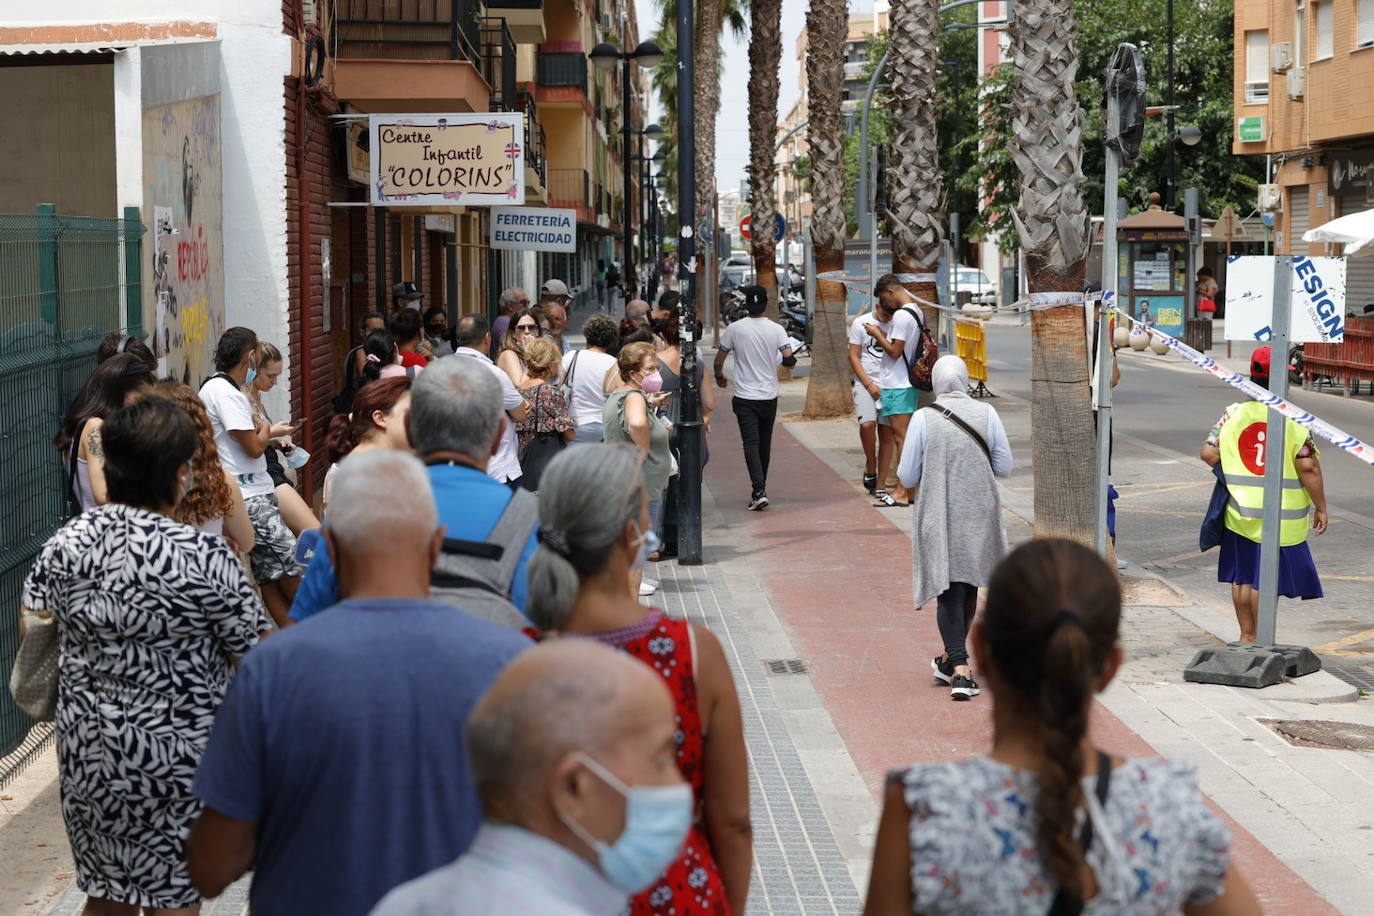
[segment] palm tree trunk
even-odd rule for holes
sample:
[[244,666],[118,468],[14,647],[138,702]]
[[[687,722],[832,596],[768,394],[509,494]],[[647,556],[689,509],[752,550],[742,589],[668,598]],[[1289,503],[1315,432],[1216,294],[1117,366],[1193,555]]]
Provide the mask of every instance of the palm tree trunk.
[[805,62],[808,85],[809,107],[808,143],[811,159],[813,213],[811,232],[817,281],[811,364],[804,415],[814,419],[842,416],[852,411],[850,368],[848,363],[845,285],[818,278],[827,272],[843,270],[846,217],[843,210],[843,141],[841,129],[841,99],[843,80],[843,52],[847,30],[847,5],[845,0],[812,0],[807,17],[808,48]]
[[[890,61],[892,126],[888,174],[889,204],[886,214],[893,243],[893,272],[901,275],[921,277],[903,283],[914,295],[931,302],[939,301],[933,276],[939,264],[946,214],[944,179],[939,161],[937,123],[937,75],[939,30],[938,0],[896,0],[891,9],[891,46]],[[939,318],[936,310],[922,307],[929,324]]]
[[[1014,217],[1026,259],[1030,293],[1083,292],[1090,218],[1084,202],[1079,108],[1075,91],[1077,70],[1076,33],[1071,0],[1015,0],[1012,48],[1018,79],[1013,94],[1014,124],[1011,150],[1022,177],[1021,199]],[[1094,467],[1096,447],[1089,383],[1089,356],[1085,330],[1085,310],[1080,304],[1038,309],[1031,312],[1033,373],[1032,437],[1036,536],[1063,536],[1089,543],[1094,529]]]
[[706,282],[715,283],[715,278],[706,276],[708,257],[702,243],[706,238],[714,239],[716,222],[715,202],[716,198],[715,165],[716,125],[719,103],[720,34],[722,22],[722,0],[698,0],[695,11],[694,62],[694,109],[696,198],[698,209],[693,222],[698,229],[697,270],[697,289],[699,298]]
[[751,7],[749,102],[750,163],[749,172],[751,199],[752,251],[757,285],[764,287],[768,292],[769,301],[768,316],[776,320],[780,317],[778,284],[775,258],[776,246],[772,231],[776,212],[775,187],[775,154],[781,49],[781,0],[753,0]]

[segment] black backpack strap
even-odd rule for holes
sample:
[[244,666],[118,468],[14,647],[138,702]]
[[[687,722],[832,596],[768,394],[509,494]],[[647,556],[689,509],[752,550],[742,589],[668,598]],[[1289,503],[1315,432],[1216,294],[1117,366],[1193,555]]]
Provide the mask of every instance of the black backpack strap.
[[[1082,913],[1085,905],[1081,898],[1061,887],[1057,893],[1048,912],[1048,916],[1077,916]],[[1098,771],[1095,789],[1095,794],[1100,805],[1105,807],[1108,795],[1112,771],[1110,755],[1098,750]],[[1085,860],[1094,837],[1093,823],[1090,815],[1086,815],[1085,820],[1080,836],[1080,846]]]
[[441,549],[443,554],[467,556],[494,561],[499,561],[504,554],[504,548],[498,544],[453,538],[445,538]]
[[504,598],[509,597],[487,582],[476,578],[431,571],[431,586],[435,588],[452,589],[479,589]]

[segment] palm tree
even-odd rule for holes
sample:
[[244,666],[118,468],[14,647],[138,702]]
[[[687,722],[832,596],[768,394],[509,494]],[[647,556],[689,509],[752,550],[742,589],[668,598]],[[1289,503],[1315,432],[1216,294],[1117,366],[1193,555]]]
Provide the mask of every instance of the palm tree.
[[[1013,215],[1026,260],[1030,293],[1083,292],[1090,219],[1084,200],[1079,107],[1075,90],[1077,70],[1076,31],[1071,0],[1014,0],[1012,50],[1018,79],[1014,87],[1012,153],[1022,177],[1020,203]],[[1094,478],[1095,438],[1089,386],[1089,362],[1082,305],[1070,305],[1032,310],[1032,440],[1035,475],[1035,535],[1064,536],[1088,542],[1094,529]]]
[[813,213],[810,227],[817,278],[811,366],[804,416],[818,419],[845,415],[852,410],[850,375],[847,353],[845,289],[843,283],[821,279],[827,272],[844,270],[844,244],[847,222],[843,206],[843,138],[841,128],[841,99],[843,83],[843,54],[847,29],[847,5],[845,0],[811,0],[807,21],[808,141],[811,163]]
[[[930,280],[910,281],[904,284],[913,294],[931,302],[937,301],[937,288],[933,276],[938,267],[943,240],[946,209],[943,172],[940,167],[937,127],[937,68],[939,56],[939,25],[938,0],[896,0],[891,9],[890,96],[892,119],[888,176],[889,198],[886,216],[892,237],[893,271],[898,274],[931,276]],[[937,311],[922,307],[928,321],[937,319]]]
[[752,251],[757,284],[768,290],[770,318],[779,317],[777,279],[773,231],[776,211],[775,190],[775,155],[781,50],[781,0],[751,0],[751,17],[749,104],[750,163],[748,171],[751,195]]

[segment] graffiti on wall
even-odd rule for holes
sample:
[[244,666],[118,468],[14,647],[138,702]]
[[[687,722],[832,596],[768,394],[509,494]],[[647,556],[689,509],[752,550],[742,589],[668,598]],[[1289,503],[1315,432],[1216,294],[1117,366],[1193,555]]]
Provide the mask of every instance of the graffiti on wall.
[[145,301],[144,325],[151,330],[151,344],[159,362],[159,375],[174,377],[194,386],[213,373],[213,349],[225,326],[222,226],[222,183],[219,97],[215,95],[146,108],[143,114],[144,212],[153,216],[144,274],[145,288],[152,290],[151,302]]

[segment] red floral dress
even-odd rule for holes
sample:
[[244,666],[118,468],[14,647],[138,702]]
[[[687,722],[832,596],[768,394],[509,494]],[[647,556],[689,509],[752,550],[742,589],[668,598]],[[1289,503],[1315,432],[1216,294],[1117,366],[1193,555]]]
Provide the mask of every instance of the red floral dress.
[[[703,802],[704,730],[695,681],[690,626],[686,621],[669,618],[660,609],[652,609],[640,623],[621,630],[595,634],[590,637],[617,648],[645,662],[663,676],[674,698],[677,726],[677,762],[684,779],[691,784],[699,813]],[[681,855],[652,885],[630,900],[629,912],[635,916],[686,916],[691,913],[728,916],[731,912],[717,864],[698,819],[689,832]]]

